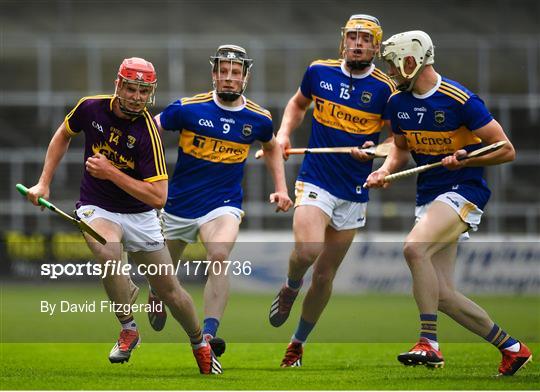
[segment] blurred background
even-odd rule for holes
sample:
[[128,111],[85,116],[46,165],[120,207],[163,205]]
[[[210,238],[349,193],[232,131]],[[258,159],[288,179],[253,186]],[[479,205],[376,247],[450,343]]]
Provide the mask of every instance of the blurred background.
[[[255,62],[246,96],[272,111],[276,132],[285,106],[298,87],[306,67],[315,59],[336,58],[341,28],[352,13],[369,13],[381,19],[385,37],[404,30],[423,29],[431,35],[436,47],[436,69],[445,76],[458,81],[481,96],[509,135],[517,150],[517,160],[511,164],[488,169],[487,178],[493,193],[481,226],[481,233],[539,234],[540,215],[538,171],[540,167],[540,23],[540,3],[534,0],[498,1],[300,1],[76,1],[1,1],[0,5],[2,93],[0,103],[0,172],[3,185],[0,191],[0,227],[5,230],[35,230],[41,232],[54,232],[62,222],[48,214],[42,214],[18,195],[13,184],[21,182],[31,186],[37,181],[48,142],[65,115],[82,96],[114,92],[113,82],[121,59],[133,56],[143,57],[153,62],[158,72],[157,106],[151,110],[156,114],[175,99],[211,90],[209,57],[220,44],[232,43],[244,46]],[[266,199],[273,186],[262,162],[253,160],[254,147],[245,171],[245,219],[242,226],[244,230],[291,229],[291,214],[275,214]],[[411,226],[414,196],[414,179],[397,183],[387,191],[372,191],[369,212],[369,231],[405,231]],[[76,138],[53,182],[51,199],[69,211],[78,197],[78,182],[81,172],[83,138]],[[165,145],[170,172],[176,159],[177,135],[165,135]],[[286,166],[291,195],[302,157],[291,157]],[[307,118],[294,135],[295,146],[306,146],[311,123]]]
[[[353,13],[366,13],[379,17],[386,37],[402,31],[420,29],[429,33],[436,44],[436,71],[479,94],[510,137],[517,150],[516,162],[487,169],[487,179],[493,193],[476,240],[485,243],[481,251],[469,250],[461,284],[473,292],[494,291],[538,293],[540,289],[540,253],[537,248],[540,230],[539,176],[540,164],[540,4],[537,0],[327,1],[111,1],[0,1],[0,74],[2,78],[0,101],[0,228],[5,238],[0,272],[21,277],[37,276],[29,261],[57,260],[64,262],[89,258],[81,237],[70,225],[48,211],[42,212],[22,198],[14,187],[19,182],[31,187],[38,180],[49,139],[70,110],[82,96],[113,92],[118,66],[125,57],[139,56],[153,62],[159,74],[156,107],[150,110],[156,115],[174,99],[212,90],[208,59],[220,44],[233,43],[244,47],[255,61],[246,95],[271,111],[277,132],[286,102],[297,90],[306,67],[315,59],[336,58],[340,39],[340,29]],[[390,249],[359,248],[350,250],[349,263],[359,262],[345,276],[341,289],[409,292],[410,277],[401,257],[400,243],[413,223],[415,178],[395,183],[389,190],[371,192],[367,228],[359,236],[393,244]],[[275,269],[254,269],[259,275],[245,289],[276,288],[282,281],[291,244],[277,250],[271,244],[291,240],[292,212],[277,215],[266,200],[273,188],[263,162],[254,160],[255,145],[246,164],[244,182],[246,215],[241,228],[240,242],[260,241],[266,264]],[[83,159],[83,137],[75,138],[51,185],[51,201],[70,212],[78,198]],[[163,136],[170,173],[177,156],[177,135]],[[306,147],[311,125],[307,115],[303,125],[293,135],[293,145]],[[302,157],[292,157],[286,164],[290,196]],[[486,270],[491,274],[487,280],[476,279]],[[192,257],[204,257],[203,249]],[[380,274],[371,279],[367,271]],[[513,261],[511,272],[507,260]]]

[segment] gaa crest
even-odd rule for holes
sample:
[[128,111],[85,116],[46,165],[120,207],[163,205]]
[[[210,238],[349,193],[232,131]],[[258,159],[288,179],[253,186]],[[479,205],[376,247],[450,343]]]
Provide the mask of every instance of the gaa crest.
[[445,112],[443,111],[435,111],[434,114],[434,118],[437,123],[440,124],[444,123],[445,119]]
[[370,102],[372,97],[372,93],[367,91],[363,91],[361,95],[361,102],[365,104],[366,104]]
[[131,135],[128,135],[128,140],[126,144],[129,149],[131,149],[133,148],[136,141],[136,138]]
[[242,130],[242,135],[246,137],[250,136],[252,133],[252,125],[248,124],[244,124]]

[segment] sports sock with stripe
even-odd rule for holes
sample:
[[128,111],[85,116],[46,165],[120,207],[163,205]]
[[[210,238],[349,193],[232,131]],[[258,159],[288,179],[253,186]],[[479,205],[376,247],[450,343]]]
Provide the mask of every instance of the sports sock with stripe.
[[437,340],[437,314],[420,314],[420,322],[421,326],[420,331],[420,338],[427,339],[432,347],[437,351],[439,347]]
[[308,336],[313,329],[316,323],[312,323],[305,320],[301,317],[297,328],[296,331],[293,336],[291,341],[294,342],[298,342],[303,343],[307,340]]
[[288,287],[294,290],[299,290],[303,283],[303,279],[297,280],[293,280],[289,278],[288,277],[286,283],[287,287]]
[[203,335],[207,335],[208,334],[214,337],[216,336],[218,328],[220,324],[219,320],[218,319],[209,317],[204,319]]
[[203,335],[201,331],[200,326],[197,330],[192,333],[188,333],[189,338],[193,349],[196,350],[200,348],[201,347],[206,346],[207,342],[203,339]]
[[494,324],[491,330],[488,335],[483,338],[491,343],[500,350],[508,350],[512,352],[517,352],[520,348],[519,342],[506,333],[505,331],[496,324]]
[[134,320],[133,316],[132,316],[125,320],[119,320],[121,324],[122,328],[122,330],[128,330],[137,331],[137,325],[135,321]]

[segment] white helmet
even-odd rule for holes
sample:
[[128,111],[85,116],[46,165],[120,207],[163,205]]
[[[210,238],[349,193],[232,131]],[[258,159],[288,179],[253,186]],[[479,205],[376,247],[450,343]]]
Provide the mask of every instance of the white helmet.
[[[420,70],[426,66],[434,63],[434,47],[431,39],[427,33],[419,30],[414,30],[393,35],[388,39],[383,42],[383,48],[382,55],[383,59],[394,64],[404,78],[410,82],[407,87],[409,91],[415,82]],[[416,60],[416,67],[411,73],[407,74],[404,69],[404,62],[405,58],[411,56]]]

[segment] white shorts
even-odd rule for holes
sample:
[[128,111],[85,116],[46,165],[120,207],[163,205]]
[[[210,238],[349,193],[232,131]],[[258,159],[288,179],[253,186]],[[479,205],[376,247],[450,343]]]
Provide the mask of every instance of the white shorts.
[[295,186],[295,208],[301,205],[309,205],[318,207],[331,218],[330,226],[339,231],[358,228],[365,226],[366,220],[366,215],[367,203],[362,203],[345,200],[336,197],[325,190],[313,184],[301,181],[296,181]]
[[[448,205],[459,215],[463,222],[467,223],[472,231],[477,231],[483,212],[473,203],[469,201],[461,195],[455,192],[447,192],[440,195],[434,200],[442,202]],[[432,202],[419,206],[417,206],[415,210],[416,222],[425,214],[429,206]],[[465,232],[459,236],[459,240],[465,240],[469,239],[469,232]]]
[[237,218],[240,223],[244,215],[244,211],[235,207],[225,206],[214,209],[202,217],[190,219],[191,218],[183,218],[163,211],[161,215],[161,222],[164,236],[166,240],[180,240],[189,243],[193,243],[197,241],[197,237],[201,226],[206,223],[219,217],[225,215],[230,214]]
[[106,219],[119,225],[123,230],[122,241],[124,246],[124,250],[128,252],[149,251],[161,250],[164,246],[164,241],[156,210],[139,213],[120,213],[110,212],[102,208],[92,205],[85,205],[78,208],[76,212],[77,216],[86,222],[89,223],[98,218]]

